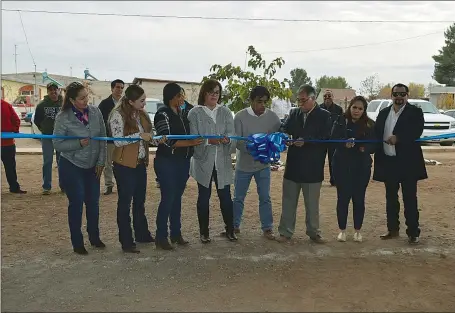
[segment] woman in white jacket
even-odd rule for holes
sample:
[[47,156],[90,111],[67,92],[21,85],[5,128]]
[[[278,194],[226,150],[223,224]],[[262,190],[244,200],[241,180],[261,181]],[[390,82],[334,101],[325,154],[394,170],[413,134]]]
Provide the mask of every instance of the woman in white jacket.
[[234,142],[227,137],[235,134],[234,123],[231,111],[227,108],[220,105],[222,86],[217,80],[208,80],[202,86],[199,94],[198,105],[189,112],[188,117],[190,124],[190,130],[191,134],[202,135],[212,135],[225,136],[221,139],[207,139],[206,143],[195,147],[194,154],[191,160],[190,175],[198,182],[198,193],[197,208],[200,233],[200,239],[202,243],[209,243],[211,240],[209,234],[209,205],[211,194],[212,180],[214,180],[216,186],[223,218],[225,225],[225,235],[231,241],[236,241],[237,238],[234,232],[233,221],[233,204],[230,187],[233,182],[233,173],[231,157],[231,148]]

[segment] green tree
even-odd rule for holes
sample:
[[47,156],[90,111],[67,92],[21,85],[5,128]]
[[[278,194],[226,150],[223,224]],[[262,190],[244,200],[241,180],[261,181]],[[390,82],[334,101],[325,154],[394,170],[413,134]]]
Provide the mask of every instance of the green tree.
[[444,33],[445,39],[445,46],[439,50],[439,54],[432,57],[435,62],[433,77],[438,83],[443,84],[447,86],[455,86],[455,23],[447,29]]
[[[281,57],[274,59],[271,63],[267,64],[266,62],[253,46],[248,46],[248,53],[249,57],[248,66],[253,71],[244,70],[239,66],[234,66],[230,63],[224,66],[216,64],[209,69],[211,73],[203,78],[203,82],[209,79],[215,79],[221,82],[227,81],[222,97],[222,101],[229,104],[229,108],[233,111],[236,112],[248,106],[248,101],[250,90],[257,85],[261,85],[267,87],[272,97],[277,97],[280,99],[290,99],[292,92],[287,86],[286,81],[280,81],[274,77],[278,69],[282,67],[286,62]],[[255,71],[262,71],[262,74],[256,74]]]
[[392,85],[393,84],[389,83],[383,86],[382,86],[377,96],[378,99],[390,99],[391,97]]
[[315,86],[318,91],[318,92],[323,88],[344,89],[349,89],[351,88],[344,77],[340,76],[337,77],[324,75],[318,79],[316,79]]
[[296,68],[292,70],[291,69],[290,75],[291,79],[286,81],[289,83],[290,88],[292,92],[291,102],[294,103],[296,100],[298,90],[300,86],[307,84],[312,85],[312,83],[311,78],[310,78],[305,70],[301,68]]

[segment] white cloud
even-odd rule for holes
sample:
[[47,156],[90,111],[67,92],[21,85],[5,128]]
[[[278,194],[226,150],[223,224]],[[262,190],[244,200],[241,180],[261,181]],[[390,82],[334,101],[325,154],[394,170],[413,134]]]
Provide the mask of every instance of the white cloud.
[[[30,45],[39,71],[47,69],[49,73],[69,75],[71,66],[74,74],[81,77],[86,66],[96,78],[109,80],[120,78],[130,81],[137,76],[156,78],[199,81],[214,63],[244,65],[246,48],[252,44],[260,52],[324,49],[394,40],[435,32],[438,34],[400,42],[348,49],[301,53],[263,54],[267,62],[280,55],[287,63],[278,73],[279,78],[287,77],[292,68],[303,67],[313,79],[323,75],[338,75],[346,77],[351,86],[358,90],[362,78],[377,72],[383,82],[395,81],[427,83],[431,81],[433,62],[432,57],[444,43],[443,32],[451,23],[390,23],[384,24],[284,22],[221,21],[180,19],[158,19],[131,17],[84,16],[22,13]],[[302,19],[401,20],[451,20],[455,11],[455,2],[258,2],[29,2],[3,2],[3,8],[47,10],[105,12],[135,14],[209,16]],[[2,11],[2,73],[11,73],[15,71],[14,60],[14,44],[18,44],[18,72],[33,71],[33,64],[27,48],[18,13]]]

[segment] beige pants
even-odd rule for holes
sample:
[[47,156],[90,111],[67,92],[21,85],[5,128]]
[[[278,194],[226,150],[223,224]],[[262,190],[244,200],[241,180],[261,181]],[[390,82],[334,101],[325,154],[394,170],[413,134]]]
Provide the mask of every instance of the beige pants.
[[112,160],[113,152],[115,147],[113,143],[108,143],[107,146],[107,154],[105,167],[104,172],[104,177],[106,189],[108,187],[112,187],[114,186],[113,179],[113,173]]

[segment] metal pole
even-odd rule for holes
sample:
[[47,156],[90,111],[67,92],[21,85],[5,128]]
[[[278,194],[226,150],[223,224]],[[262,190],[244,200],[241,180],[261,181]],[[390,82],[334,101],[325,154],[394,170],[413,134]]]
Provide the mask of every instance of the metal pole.
[[39,101],[37,93],[37,88],[38,90],[37,83],[37,73],[36,64],[34,64],[35,74],[35,78],[34,95],[34,105],[36,106]]
[[14,45],[14,50],[15,54],[14,52],[15,60],[15,66],[16,78],[17,80],[17,73],[18,75],[17,66],[17,44]]

